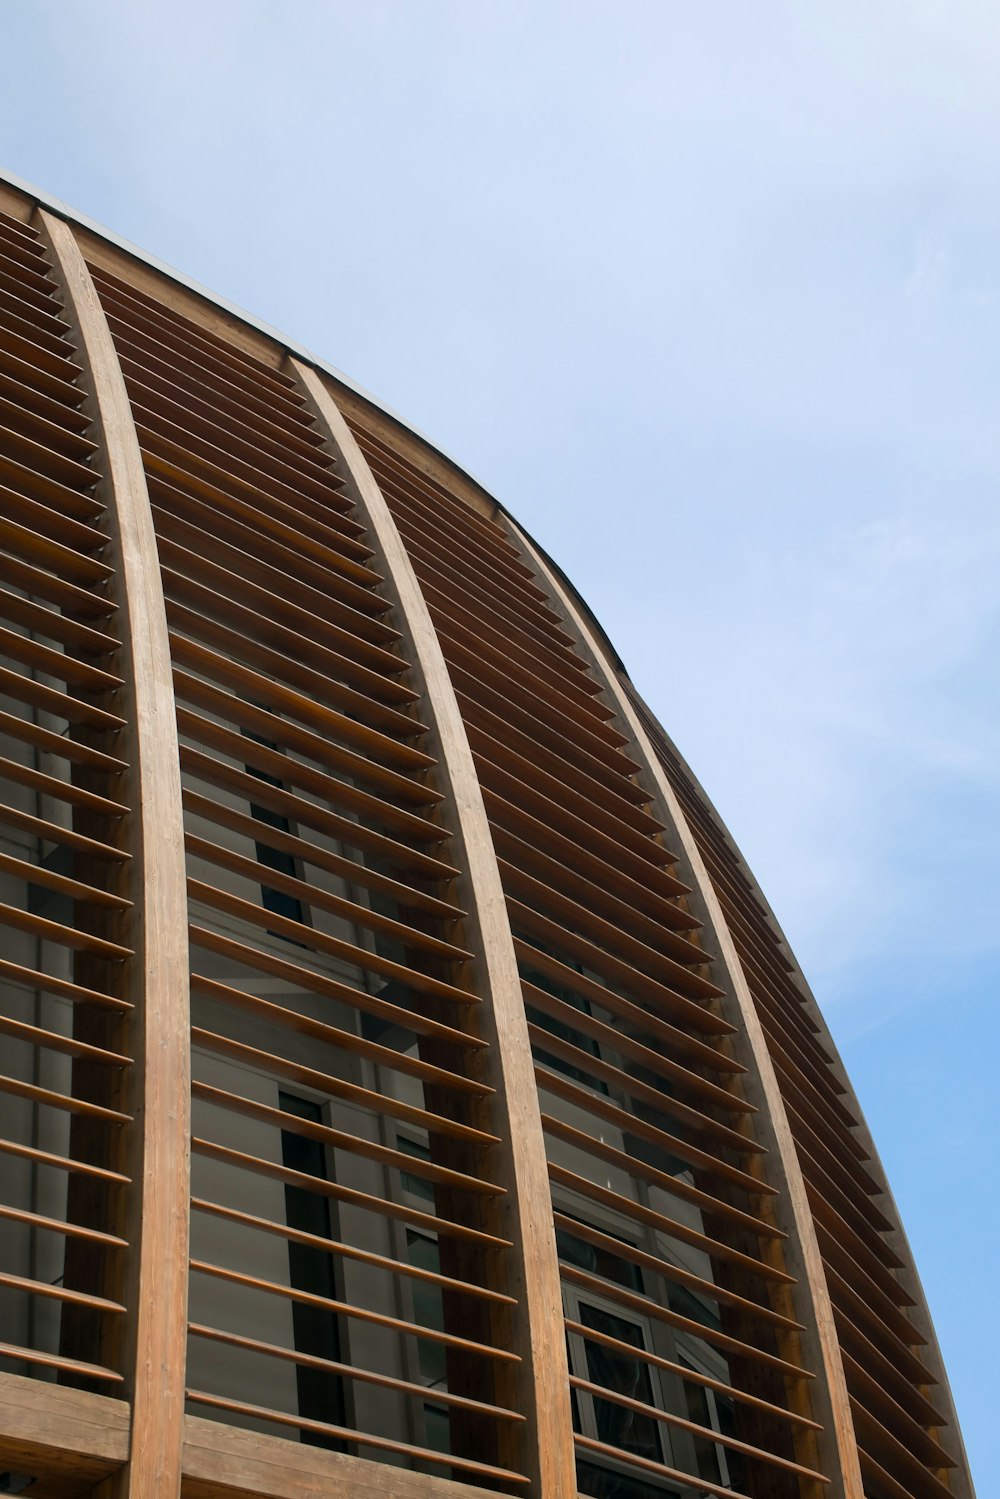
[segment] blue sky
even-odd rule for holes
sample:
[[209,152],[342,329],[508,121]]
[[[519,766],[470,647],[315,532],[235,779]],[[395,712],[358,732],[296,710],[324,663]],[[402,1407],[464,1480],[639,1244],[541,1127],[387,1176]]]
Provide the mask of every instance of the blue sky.
[[1000,578],[1000,9],[985,0],[725,0],[586,3],[199,0],[7,0],[0,133],[2,163],[282,329],[374,391],[475,473],[566,568],[721,810],[777,912],[827,1013],[879,1144],[925,1281],[979,1483],[999,1461],[991,1335],[997,1337],[997,1058]]

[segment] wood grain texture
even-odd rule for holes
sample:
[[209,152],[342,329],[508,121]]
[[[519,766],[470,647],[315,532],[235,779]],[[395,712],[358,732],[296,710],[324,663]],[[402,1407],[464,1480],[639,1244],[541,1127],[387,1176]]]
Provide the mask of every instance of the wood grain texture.
[[505,1106],[509,1133],[501,1180],[508,1189],[502,1208],[505,1235],[516,1245],[517,1273],[511,1289],[523,1305],[515,1321],[514,1350],[521,1358],[519,1407],[527,1417],[526,1454],[533,1492],[541,1499],[571,1499],[576,1489],[567,1360],[562,1324],[561,1295],[540,1113],[518,971],[502,887],[480,787],[455,694],[423,595],[383,496],[324,379],[294,357],[289,362],[341,462],[359,511],[368,521],[378,567],[398,601],[409,635],[409,653],[424,697],[430,728],[428,749],[439,762],[438,773],[447,796],[443,811],[453,819],[457,863],[464,865],[462,904],[468,911],[469,946],[481,953],[484,1033],[489,1039],[495,1085]]
[[257,1499],[330,1499],[331,1495],[349,1495],[351,1499],[496,1499],[495,1491],[437,1476],[411,1471],[358,1457],[303,1444],[294,1446],[294,1466],[290,1465],[288,1440],[223,1424],[190,1415],[185,1419],[184,1466],[184,1499],[221,1499],[230,1495],[250,1495]]
[[643,766],[642,778],[653,795],[655,812],[665,821],[671,841],[681,850],[681,870],[692,882],[692,908],[712,934],[725,971],[739,1037],[734,1042],[739,1059],[749,1068],[743,1085],[747,1099],[761,1110],[755,1124],[756,1133],[769,1152],[771,1181],[781,1190],[774,1209],[779,1227],[790,1236],[783,1248],[785,1266],[800,1282],[800,1320],[807,1329],[801,1336],[805,1366],[820,1373],[811,1392],[814,1414],[825,1430],[817,1439],[819,1458],[816,1463],[833,1481],[825,1492],[843,1499],[863,1499],[863,1488],[846,1385],[827,1284],[805,1188],[784,1106],[761,1025],[729,929],[692,833],[677,798],[658,761],[647,734],[588,621],[558,577],[517,525],[505,516],[508,531],[543,580],[605,686],[607,700],[631,735],[633,751]]
[[66,1388],[35,1379],[0,1373],[0,1466],[2,1470],[38,1475],[39,1477],[85,1479],[94,1483],[121,1468],[127,1458],[129,1443],[129,1405],[123,1400]]
[[133,898],[131,996],[136,1002],[135,1132],[128,1237],[131,1248],[123,1293],[128,1309],[124,1375],[132,1406],[133,1436],[128,1463],[116,1485],[117,1492],[168,1499],[180,1493],[184,1373],[184,1327],[187,1294],[190,1092],[187,918],[178,745],[166,621],[148,493],[128,396],[106,318],[80,249],[68,224],[41,209],[37,218],[51,248],[85,369],[84,381],[107,473],[106,493],[118,566],[119,612],[127,705],[124,756],[132,767],[130,801],[134,809],[128,827]]

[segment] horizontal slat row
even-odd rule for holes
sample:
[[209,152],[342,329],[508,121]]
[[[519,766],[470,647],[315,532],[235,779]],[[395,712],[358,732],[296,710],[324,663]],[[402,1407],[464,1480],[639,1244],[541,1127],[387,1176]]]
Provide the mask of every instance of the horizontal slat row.
[[[784,1387],[809,1375],[776,1351],[775,1333],[794,1335],[796,1326],[771,1298],[790,1279],[775,1266],[773,1248],[780,1240],[765,1208],[770,1195],[751,1121],[725,1041],[732,1028],[721,1018],[698,923],[685,908],[686,886],[636,773],[639,766],[565,626],[506,533],[408,461],[403,445],[391,445],[355,415],[353,429],[387,500],[425,595],[454,684],[490,815],[522,979],[549,1153],[580,1444],[578,1482],[582,1493],[602,1493],[618,1472],[640,1485],[648,1473],[681,1473],[705,1492],[736,1492],[740,1474],[799,1473],[790,1438],[798,1420]],[[635,1399],[608,1393],[625,1380]]]
[[[149,483],[170,636],[183,780],[191,922],[194,1200],[188,1384],[191,1409],[217,1419],[295,1429],[302,1440],[519,1486],[524,1477],[495,1454],[520,1454],[518,1431],[501,1329],[517,1303],[503,1288],[500,1261],[511,1245],[495,1232],[494,1091],[484,1083],[473,953],[467,948],[437,773],[393,606],[342,483],[291,380],[99,269],[94,274],[121,357]],[[398,1441],[400,1423],[423,1440]]]
[[62,308],[47,250],[35,230],[0,215],[0,925],[4,941],[0,977],[3,1139],[0,1143],[0,1315],[6,1340],[0,1347],[0,1370],[89,1389],[114,1389],[124,1378],[111,1330],[123,1314],[120,1289],[127,1245],[123,1232],[129,1123],[131,902],[127,895],[130,767],[121,750],[120,664],[112,555],[98,452],[80,378],[83,367]]
[[869,1499],[890,1499],[897,1493],[939,1499],[950,1491],[942,1476],[956,1465],[936,1437],[947,1421],[935,1404],[934,1381],[921,1354],[924,1338],[909,1316],[914,1300],[897,1276],[903,1264],[886,1238],[894,1226],[880,1204],[884,1189],[868,1158],[829,1042],[821,1038],[775,928],[739,856],[679,756],[634,692],[633,700],[689,820],[731,930],[770,1049],[807,1188],[837,1325],[856,1434],[862,1449],[862,1471]]

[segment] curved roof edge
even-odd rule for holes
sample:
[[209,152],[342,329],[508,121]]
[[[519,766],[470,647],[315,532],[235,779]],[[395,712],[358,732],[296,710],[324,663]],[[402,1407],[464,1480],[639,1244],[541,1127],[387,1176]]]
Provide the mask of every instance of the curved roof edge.
[[[326,374],[376,409],[425,446],[474,486],[488,502],[513,520],[518,519],[481,481],[454,458],[377,397],[331,363],[286,337],[281,331],[161,260],[138,247],[125,238],[14,173],[0,166],[0,181],[55,215],[83,228],[278,344],[287,351]],[[618,670],[628,677],[628,672],[618,652],[587,603],[559,565],[518,520],[519,526],[568,588],[587,616]]]

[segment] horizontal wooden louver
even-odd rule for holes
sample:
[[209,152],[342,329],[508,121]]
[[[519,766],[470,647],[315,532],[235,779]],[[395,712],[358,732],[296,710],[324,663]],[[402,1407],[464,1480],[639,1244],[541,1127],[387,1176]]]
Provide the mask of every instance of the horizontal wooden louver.
[[899,1274],[906,1267],[887,1238],[894,1230],[878,1167],[866,1150],[829,1038],[822,1035],[780,937],[739,856],[679,755],[630,686],[632,699],[687,816],[731,930],[761,1020],[785,1102],[809,1196],[837,1325],[866,1493],[870,1499],[892,1499],[904,1493],[917,1499],[943,1499],[951,1490],[946,1475],[958,1465],[940,1441],[950,1422],[934,1392],[937,1380],[924,1359],[925,1337],[908,1315],[915,1302]]
[[397,624],[361,524],[292,381],[96,268],[93,272],[121,358],[149,483],[173,658],[187,834],[193,1029],[192,1247],[187,1386],[191,1414],[516,1492],[525,1484],[519,1434],[524,1418],[511,1399],[517,1361],[500,1334],[517,1301],[505,1290],[507,1241],[496,1230],[497,1183],[491,1166],[499,1114],[486,1081],[472,972],[433,760]]
[[810,1376],[800,1367],[768,1203],[771,1193],[731,1057],[698,924],[685,908],[685,886],[634,774],[638,767],[563,623],[503,530],[422,474],[358,416],[353,429],[387,500],[423,588],[456,687],[492,824],[520,966],[549,1153],[553,1203],[561,1257],[581,1493],[653,1492],[676,1483],[702,1493],[795,1494],[800,1480],[825,1482],[798,1460],[794,1434],[813,1426],[788,1391]]
[[100,491],[101,467],[80,378],[82,369],[46,249],[36,230],[0,213],[0,903],[0,1038],[3,1060],[0,1078],[0,1370],[86,1390],[116,1394],[123,1384],[123,1301],[131,1092],[130,901],[128,897],[130,767],[122,758],[121,667],[109,525]]

